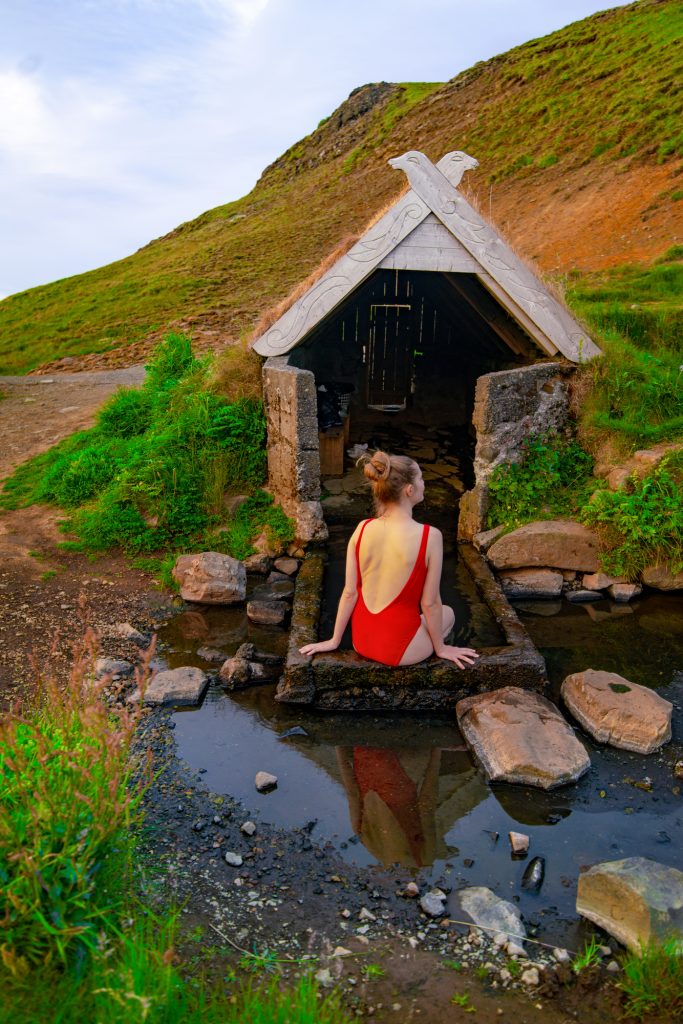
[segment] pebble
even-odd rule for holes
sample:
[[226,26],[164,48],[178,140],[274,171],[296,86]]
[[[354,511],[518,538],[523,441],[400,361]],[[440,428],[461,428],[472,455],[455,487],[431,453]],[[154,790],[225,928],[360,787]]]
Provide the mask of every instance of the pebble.
[[612,960],[606,965],[606,970],[611,973],[616,973],[620,971],[620,966],[616,960]]
[[680,760],[675,763],[673,771],[676,778],[683,779],[683,760]]
[[366,908],[362,907],[359,912],[358,916],[361,921],[375,921],[377,917],[373,913]]
[[333,950],[332,957],[343,957],[352,955],[352,951],[342,946],[338,946]]
[[420,906],[424,913],[431,917],[438,917],[444,914],[444,906],[443,899],[431,891],[420,899]]
[[555,959],[558,963],[569,963],[571,958],[569,953],[566,949],[557,947],[552,950],[552,954]]
[[224,856],[226,863],[231,866],[238,867],[243,864],[243,860],[242,856],[232,851],[227,851]]
[[351,913],[347,908],[343,908],[340,913],[343,918],[348,919],[351,917]]
[[278,780],[276,776],[264,771],[259,771],[255,777],[255,785],[258,792],[267,792],[277,787]]
[[521,855],[528,852],[530,840],[528,835],[512,831],[509,831],[508,835],[513,855]]
[[315,974],[315,978],[319,984],[326,988],[334,985],[334,979],[333,979],[329,968],[320,968]]
[[281,740],[296,737],[308,737],[308,733],[305,728],[297,725],[286,730],[277,738]]
[[529,956],[523,946],[516,942],[511,941],[507,943],[506,948],[508,955],[512,956],[523,957]]
[[521,980],[523,984],[530,986],[537,986],[540,982],[540,977],[538,969],[535,967],[530,967],[521,973]]
[[420,892],[419,888],[417,884],[411,881],[405,887],[403,891],[403,895],[408,898],[414,898],[418,897]]
[[256,831],[256,825],[251,821],[247,821],[242,824],[240,828],[242,833],[248,836],[253,836]]

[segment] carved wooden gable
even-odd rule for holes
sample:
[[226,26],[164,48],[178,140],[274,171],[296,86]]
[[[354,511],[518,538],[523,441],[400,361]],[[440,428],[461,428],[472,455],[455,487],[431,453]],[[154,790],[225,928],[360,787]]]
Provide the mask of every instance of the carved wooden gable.
[[474,159],[461,152],[447,153],[435,167],[423,153],[412,151],[389,161],[394,168],[405,170],[411,187],[391,209],[252,345],[260,356],[283,355],[305,339],[312,330],[377,268],[473,274],[549,356],[561,353],[575,363],[600,355],[600,350],[564,307],[456,189],[465,170],[478,165]]

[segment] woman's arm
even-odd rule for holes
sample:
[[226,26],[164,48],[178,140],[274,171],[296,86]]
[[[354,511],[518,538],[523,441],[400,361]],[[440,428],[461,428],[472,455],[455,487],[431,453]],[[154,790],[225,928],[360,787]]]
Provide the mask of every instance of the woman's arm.
[[443,539],[440,530],[431,527],[427,553],[427,572],[421,600],[421,606],[427,628],[436,656],[454,662],[459,668],[463,668],[468,664],[472,664],[479,655],[473,649],[456,647],[445,644],[443,633],[443,608],[440,593],[440,587],[443,559]]
[[307,655],[332,651],[338,648],[356,603],[358,595],[357,586],[357,576],[355,546],[358,527],[350,539],[347,549],[345,580],[344,587],[341,594],[332,638],[328,640],[305,645],[300,649],[300,653]]

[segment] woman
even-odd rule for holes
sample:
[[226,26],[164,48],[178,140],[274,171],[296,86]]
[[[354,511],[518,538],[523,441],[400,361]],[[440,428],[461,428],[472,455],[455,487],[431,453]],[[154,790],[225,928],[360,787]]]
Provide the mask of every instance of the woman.
[[392,456],[379,451],[365,461],[364,472],[372,487],[377,516],[359,524],[351,537],[347,551],[345,585],[340,599],[333,635],[329,640],[305,645],[299,650],[305,655],[332,651],[338,648],[350,617],[354,649],[364,657],[390,665],[411,665],[422,661],[433,654],[453,662],[461,669],[479,657],[473,649],[448,646],[444,640],[454,623],[454,611],[441,603],[440,591],[443,551],[441,531],[413,521],[413,507],[424,499],[424,483],[419,466],[407,456]]

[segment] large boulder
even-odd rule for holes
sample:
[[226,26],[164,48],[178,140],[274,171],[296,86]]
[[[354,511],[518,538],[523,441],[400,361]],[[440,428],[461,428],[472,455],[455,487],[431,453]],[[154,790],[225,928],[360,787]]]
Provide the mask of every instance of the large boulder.
[[599,544],[596,536],[589,528],[571,520],[550,520],[529,523],[500,538],[489,548],[487,556],[497,570],[512,569],[537,566],[592,572],[597,571]]
[[464,698],[455,707],[460,729],[471,751],[491,780],[531,785],[544,789],[551,789],[577,780],[591,766],[588,754],[558,710],[550,701],[538,694],[515,687],[505,687],[499,690]]
[[643,583],[652,588],[666,591],[673,590],[683,589],[683,569],[677,573],[673,572],[670,565],[666,564],[660,564],[647,567],[643,572],[641,578]]
[[683,872],[643,857],[635,857],[598,864],[579,875],[576,906],[578,913],[595,923],[636,953],[642,953],[642,945],[651,941],[677,937],[683,954]]
[[672,704],[647,687],[632,682],[615,673],[589,669],[566,677],[561,686],[561,695],[568,709],[587,732],[599,742],[644,754],[654,751],[671,739]]
[[[167,705],[182,706],[198,704],[208,684],[208,678],[204,672],[196,667],[187,666],[170,670],[158,672],[151,680],[144,690],[143,703],[147,705]],[[136,690],[129,699],[133,701],[139,701],[141,696],[140,691]]]
[[187,601],[208,604],[229,605],[241,603],[246,599],[246,571],[243,563],[227,555],[216,552],[204,552],[199,554],[183,555],[178,558],[173,570],[173,577],[179,585],[182,598]]

